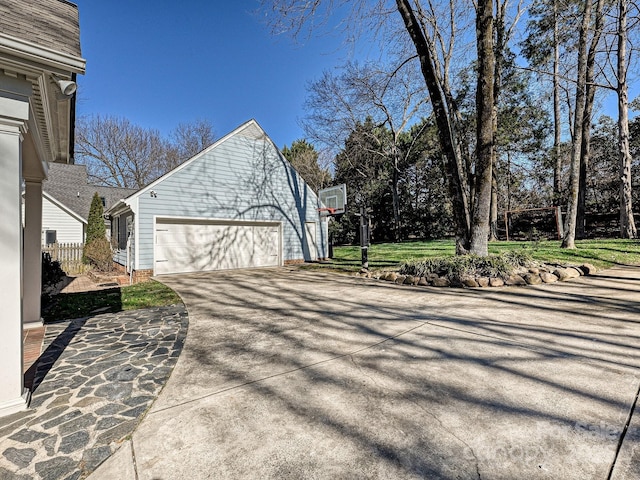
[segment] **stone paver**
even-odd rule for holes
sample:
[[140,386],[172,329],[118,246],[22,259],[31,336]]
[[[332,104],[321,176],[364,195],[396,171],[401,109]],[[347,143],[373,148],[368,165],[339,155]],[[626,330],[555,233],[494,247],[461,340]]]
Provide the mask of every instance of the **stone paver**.
[[47,325],[42,353],[34,368],[32,401],[28,410],[0,419],[0,479],[51,480],[69,480],[84,477],[116,451],[124,438],[131,434],[168,379],[184,344],[188,325],[188,317],[184,305],[170,306],[108,314]]

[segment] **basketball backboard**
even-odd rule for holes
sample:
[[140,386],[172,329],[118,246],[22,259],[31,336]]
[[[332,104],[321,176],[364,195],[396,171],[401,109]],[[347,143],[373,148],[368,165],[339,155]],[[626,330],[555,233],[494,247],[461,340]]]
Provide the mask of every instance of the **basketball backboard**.
[[320,190],[318,193],[321,204],[319,209],[322,214],[337,215],[345,212],[347,201],[347,197],[346,184],[341,184]]

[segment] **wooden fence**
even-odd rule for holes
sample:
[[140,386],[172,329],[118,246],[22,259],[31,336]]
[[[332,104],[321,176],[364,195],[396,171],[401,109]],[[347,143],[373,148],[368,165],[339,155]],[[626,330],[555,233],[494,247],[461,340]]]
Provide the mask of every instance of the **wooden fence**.
[[53,261],[59,261],[63,270],[67,275],[74,275],[83,273],[88,269],[88,265],[82,263],[83,249],[84,244],[80,243],[54,243],[42,247],[42,251],[50,254]]

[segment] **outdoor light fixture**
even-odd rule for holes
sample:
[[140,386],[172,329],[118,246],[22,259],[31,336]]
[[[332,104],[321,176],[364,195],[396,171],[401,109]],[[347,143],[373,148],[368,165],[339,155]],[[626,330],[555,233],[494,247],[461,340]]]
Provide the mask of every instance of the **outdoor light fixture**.
[[150,193],[150,197],[155,198],[157,198],[157,193],[153,190],[152,190],[148,193]]
[[70,97],[76,92],[77,88],[77,84],[73,81],[60,79],[56,76],[52,74],[52,77],[58,86],[61,92],[65,96]]
[[71,81],[62,80],[58,80],[57,83],[63,95],[67,96],[71,96],[75,93],[77,89],[77,85],[75,82]]

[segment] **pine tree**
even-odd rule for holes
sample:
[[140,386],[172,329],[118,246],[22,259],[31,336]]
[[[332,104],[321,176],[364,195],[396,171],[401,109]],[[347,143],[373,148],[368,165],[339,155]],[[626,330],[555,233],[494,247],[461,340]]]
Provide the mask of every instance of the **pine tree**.
[[111,251],[109,242],[106,237],[106,230],[103,217],[104,211],[102,201],[97,192],[96,192],[93,197],[89,213],[85,242],[83,252],[83,262],[92,264],[104,270],[110,263]]
[[106,237],[106,230],[103,216],[104,212],[102,201],[97,192],[93,196],[88,218],[87,230],[85,244],[89,244],[97,239]]

